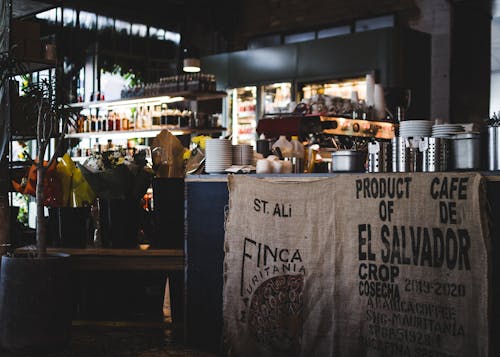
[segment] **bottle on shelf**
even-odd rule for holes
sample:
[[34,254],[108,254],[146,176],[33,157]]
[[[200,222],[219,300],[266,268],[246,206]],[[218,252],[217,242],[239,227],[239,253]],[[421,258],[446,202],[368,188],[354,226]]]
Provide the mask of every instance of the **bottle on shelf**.
[[127,117],[127,116],[124,115],[121,121],[121,129],[124,130],[129,130],[130,126],[130,121]]
[[107,126],[105,130],[110,131],[116,130],[115,129],[114,119],[113,116],[113,112],[108,112],[107,125]]
[[119,113],[114,113],[114,130],[118,130],[116,131],[122,130],[122,121],[121,117]]
[[136,113],[135,124],[135,129],[142,129],[143,127],[143,120],[144,112],[143,107],[139,107]]
[[290,143],[292,147],[291,155],[292,167],[293,173],[303,173],[304,171],[304,155],[305,157],[304,145],[298,140],[298,136],[292,136],[291,139]]
[[155,126],[160,126],[161,124],[161,108],[159,105],[155,105],[154,107],[153,105],[152,118],[152,125]]
[[149,105],[145,111],[143,119],[143,128],[147,129],[151,129],[152,125],[152,114]]

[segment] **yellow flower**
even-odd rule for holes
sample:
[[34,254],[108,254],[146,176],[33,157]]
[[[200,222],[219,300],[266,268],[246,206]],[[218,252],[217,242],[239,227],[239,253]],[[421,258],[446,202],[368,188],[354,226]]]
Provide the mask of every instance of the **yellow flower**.
[[187,149],[186,149],[183,154],[183,160],[187,160],[189,159],[191,155],[191,151]]
[[192,142],[197,145],[202,149],[205,150],[206,140],[208,140],[212,138],[209,136],[205,136],[201,135],[192,138]]

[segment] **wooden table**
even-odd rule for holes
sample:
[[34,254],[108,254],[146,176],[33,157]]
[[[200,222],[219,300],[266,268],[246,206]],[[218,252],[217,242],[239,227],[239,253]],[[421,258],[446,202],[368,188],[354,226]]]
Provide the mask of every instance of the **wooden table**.
[[[184,284],[185,255],[183,249],[152,249],[144,250],[136,249],[98,248],[48,248],[48,253],[65,253],[70,255],[71,265],[77,287],[75,296],[78,300],[78,313],[75,320],[89,320],[85,316],[92,310],[88,303],[88,295],[91,291],[86,289],[94,289],[91,277],[96,277],[99,272],[109,273],[132,272],[141,272],[164,273],[170,279],[170,293],[172,313],[175,325],[182,326],[184,319],[184,309],[185,303]],[[30,247],[17,248],[15,253],[25,253],[31,251]]]
[[[116,271],[130,270],[139,271],[183,271],[185,267],[185,258],[184,251],[180,249],[149,249],[147,250],[133,249],[93,248],[47,248],[48,254],[55,253],[64,253],[69,254],[73,270],[80,271],[99,271],[97,270]],[[16,253],[25,253],[31,250],[28,246],[16,249]]]
[[[69,253],[73,271],[123,271],[127,270],[140,271],[184,271],[185,263],[185,258],[184,251],[180,249],[150,249],[146,250],[132,249],[92,248],[79,249],[77,248],[48,248],[48,253]],[[24,252],[29,249],[24,247],[17,250],[17,252]]]

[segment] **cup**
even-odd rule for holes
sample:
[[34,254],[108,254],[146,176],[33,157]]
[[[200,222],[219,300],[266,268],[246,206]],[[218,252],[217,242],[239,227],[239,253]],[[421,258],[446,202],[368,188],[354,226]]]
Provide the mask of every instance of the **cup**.
[[273,160],[272,162],[271,160],[272,169],[272,173],[273,173],[277,174],[282,173],[283,165],[283,161],[281,160]]
[[256,163],[256,173],[259,174],[264,174],[271,173],[272,171],[272,163],[270,160],[264,159],[258,159]]
[[288,174],[292,173],[293,169],[292,161],[284,160],[286,161],[282,161],[282,164],[281,173]]

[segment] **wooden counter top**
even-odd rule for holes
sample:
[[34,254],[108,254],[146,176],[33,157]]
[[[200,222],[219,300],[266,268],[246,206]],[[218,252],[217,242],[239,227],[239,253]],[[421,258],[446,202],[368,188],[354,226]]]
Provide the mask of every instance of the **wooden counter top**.
[[[92,248],[79,249],[77,248],[48,248],[48,253],[64,253],[69,254],[73,270],[84,271],[97,271],[101,270],[114,271],[126,270],[141,271],[183,271],[185,266],[185,255],[183,250],[179,249],[150,249],[146,250],[132,249]],[[16,250],[17,253],[27,252],[31,248],[24,247]]]

